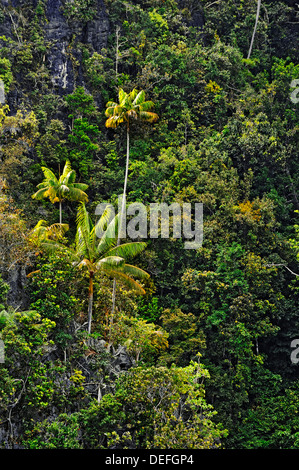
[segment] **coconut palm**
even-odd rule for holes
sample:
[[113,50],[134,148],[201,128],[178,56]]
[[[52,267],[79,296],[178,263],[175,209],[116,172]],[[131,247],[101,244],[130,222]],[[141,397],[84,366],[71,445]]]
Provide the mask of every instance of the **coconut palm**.
[[158,120],[158,115],[150,110],[154,107],[154,102],[145,100],[145,93],[143,90],[139,92],[134,88],[130,93],[126,93],[123,89],[119,89],[119,103],[109,101],[106,105],[105,115],[109,118],[106,121],[106,128],[116,128],[121,124],[125,123],[127,132],[127,145],[126,162],[124,184],[121,212],[120,231],[121,236],[123,233],[123,218],[125,210],[126,196],[130,149],[130,124],[132,120],[138,120],[152,123]]
[[[145,294],[143,287],[133,278],[142,279],[149,278],[149,274],[137,267],[126,263],[126,258],[131,258],[137,255],[145,249],[146,244],[142,242],[134,242],[117,245],[118,215],[110,221],[111,215],[111,210],[108,206],[95,226],[94,225],[86,208],[84,203],[81,203],[78,209],[77,218],[77,228],[75,245],[75,249],[73,254],[74,264],[80,269],[86,269],[89,279],[88,302],[88,334],[91,330],[93,302],[93,294],[94,278],[97,273],[103,273],[121,281],[127,285],[133,290],[139,294]],[[97,234],[101,233],[106,229],[102,237],[98,238]],[[113,317],[110,321],[113,322]]]
[[[120,220],[120,226],[119,235],[117,240],[117,244],[120,245],[120,238],[124,236],[124,232],[123,228],[125,223],[124,218],[126,202],[126,197],[128,174],[130,150],[130,124],[132,120],[138,120],[152,123],[158,121],[158,115],[151,111],[154,106],[154,102],[145,100],[145,93],[143,90],[139,92],[134,88],[130,93],[126,93],[123,89],[119,89],[119,103],[109,101],[106,106],[105,116],[109,118],[106,121],[106,128],[117,128],[119,125],[124,123],[126,125],[127,143],[126,162],[124,184]],[[112,319],[113,317],[115,305],[116,285],[116,281],[114,278],[113,288]]]
[[62,224],[62,203],[65,198],[74,201],[79,201],[88,202],[88,195],[84,192],[88,188],[88,184],[79,183],[75,183],[76,175],[75,171],[71,167],[71,163],[67,160],[64,167],[62,175],[58,178],[55,175],[51,170],[45,167],[41,167],[44,174],[44,181],[37,185],[38,190],[31,198],[39,200],[48,197],[52,203],[59,202],[59,223]]

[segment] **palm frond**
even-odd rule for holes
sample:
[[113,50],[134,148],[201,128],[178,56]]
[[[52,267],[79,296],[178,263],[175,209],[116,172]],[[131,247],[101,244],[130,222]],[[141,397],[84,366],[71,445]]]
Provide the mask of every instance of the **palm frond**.
[[73,253],[69,248],[55,240],[53,240],[47,239],[39,244],[40,248],[49,254],[55,254],[59,253],[64,255],[66,258],[70,259],[73,257]]
[[97,247],[98,254],[102,254],[106,253],[116,244],[117,240],[117,234],[119,219],[119,215],[116,215],[113,219],[109,224],[106,230]]
[[135,277],[139,279],[147,279],[150,277],[149,273],[148,273],[140,268],[137,267],[132,265],[126,264],[125,265],[121,267],[121,271],[125,274]]
[[46,179],[48,180],[44,180],[42,184],[44,186],[42,187],[46,187],[50,188],[51,187],[56,189],[59,188],[59,184],[58,180],[54,179]]
[[59,224],[59,223],[48,226],[46,220],[40,220],[36,225],[30,232],[28,238],[30,242],[37,246],[41,247],[45,249],[47,247],[43,245],[49,242],[51,245],[53,242],[57,243],[61,242],[66,232],[69,228],[68,224]]
[[128,95],[132,104],[134,104],[134,102],[138,96],[139,94],[139,97],[142,92],[137,92],[139,91],[135,88],[128,94],[130,95]]
[[84,183],[72,183],[72,187],[77,188],[75,189],[80,189],[82,191],[86,191],[88,189],[88,185]]
[[48,187],[43,188],[39,189],[36,193],[31,196],[33,199],[37,199],[38,200],[42,199],[47,196],[48,191]]
[[114,111],[114,113],[113,113],[115,117],[119,117],[123,115],[124,113],[125,115],[126,109],[126,108],[119,104],[120,105],[115,106]]
[[109,119],[106,120],[105,125],[108,128],[117,128],[117,126],[123,122],[124,122],[124,117],[122,116],[116,116],[112,115]]
[[118,95],[119,101],[119,103],[123,103],[128,98],[128,94],[121,88],[120,87]]
[[145,101],[141,103],[140,104],[140,111],[151,111],[154,107],[155,106],[153,102],[151,101]]
[[85,258],[80,261],[74,262],[73,264],[77,266],[77,268],[81,269],[85,267],[86,268],[90,271],[94,270],[94,266],[92,262],[89,260]]
[[60,178],[62,179],[66,178],[68,174],[72,171],[71,164],[69,160],[66,160],[62,174]]
[[158,119],[158,115],[155,113],[147,111],[140,111],[139,116],[140,120],[148,122],[156,122]]
[[114,215],[114,209],[112,205],[107,205],[103,213],[97,223],[96,223],[94,228],[96,237],[101,238],[103,235],[104,231],[112,220],[112,215]]
[[136,93],[132,94],[133,105],[139,105],[143,103],[145,99],[145,94],[144,90],[142,90],[139,92],[136,91],[136,90],[132,90]]
[[76,179],[76,173],[75,171],[71,169],[66,175],[62,175],[59,180],[60,182],[68,185],[69,184],[74,184]]
[[57,196],[61,197],[65,196],[66,197],[70,190],[70,189],[67,185],[63,184],[61,184],[58,189],[57,192]]
[[112,268],[115,267],[119,268],[124,266],[125,262],[126,261],[122,258],[117,256],[108,256],[99,260],[96,264],[97,269],[101,270],[99,269],[105,270],[106,267]]
[[41,227],[45,227],[47,226],[47,222],[43,219],[39,220],[38,222],[32,230],[34,231],[40,229]]
[[115,109],[117,105],[118,107],[118,103],[114,103],[114,101],[108,101],[108,103],[106,103],[105,117],[106,116],[108,117],[113,115],[114,113],[114,107]]
[[69,225],[67,224],[60,223],[56,223],[46,228],[46,229],[50,237],[54,239],[58,240],[62,239],[65,234],[69,229]]
[[53,203],[58,202],[60,200],[60,196],[57,193],[57,188],[53,186],[49,186],[47,193],[45,193],[45,196],[49,197],[49,198],[52,204]]
[[46,180],[55,181],[57,185],[58,181],[55,175],[51,170],[46,167],[41,167],[42,170]]
[[37,185],[37,188],[48,188],[49,184],[47,180],[43,180],[42,182]]
[[77,252],[86,255],[90,259],[91,252],[90,242],[89,244],[90,238],[90,233],[92,229],[92,225],[89,214],[86,209],[85,205],[82,201],[78,208],[76,217],[77,229],[75,240]]
[[86,193],[73,185],[72,185],[68,187],[68,191],[66,192],[65,193],[65,197],[74,201],[86,202],[88,201],[88,197]]
[[128,110],[127,114],[129,118],[132,118],[137,120],[138,118],[138,114],[136,110],[135,109],[132,109]]

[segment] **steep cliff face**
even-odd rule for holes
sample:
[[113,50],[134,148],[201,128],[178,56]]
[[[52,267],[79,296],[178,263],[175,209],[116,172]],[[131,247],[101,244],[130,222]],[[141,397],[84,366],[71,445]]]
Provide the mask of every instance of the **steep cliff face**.
[[[48,66],[51,73],[52,82],[58,89],[61,93],[70,93],[73,89],[75,84],[82,84],[82,73],[80,65],[81,61],[80,52],[76,51],[73,56],[70,47],[71,43],[78,42],[88,45],[93,51],[98,52],[107,47],[107,40],[109,32],[109,23],[102,0],[97,1],[94,18],[86,23],[78,21],[68,22],[62,10],[65,2],[58,0],[49,0],[46,4],[45,10],[47,19],[44,31],[45,34],[44,39],[51,44],[47,57]],[[74,59],[79,65],[76,71],[74,65]]]

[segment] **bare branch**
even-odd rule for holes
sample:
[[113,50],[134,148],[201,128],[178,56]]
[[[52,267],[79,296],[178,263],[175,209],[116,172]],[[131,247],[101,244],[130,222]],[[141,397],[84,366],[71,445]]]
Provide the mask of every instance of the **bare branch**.
[[299,276],[299,274],[293,272],[289,267],[282,263],[280,264],[268,264],[264,266],[269,267],[277,267],[281,266],[287,269],[292,275]]

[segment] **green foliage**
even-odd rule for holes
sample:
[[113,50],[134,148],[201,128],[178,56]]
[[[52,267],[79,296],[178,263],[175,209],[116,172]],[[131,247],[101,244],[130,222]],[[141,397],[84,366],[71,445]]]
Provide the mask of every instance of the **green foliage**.
[[79,117],[83,118],[84,117],[88,117],[95,112],[94,101],[92,95],[86,93],[83,87],[77,87],[72,94],[66,96],[65,100],[71,112],[69,117],[72,118]]
[[[29,278],[30,280],[27,288],[31,301],[31,308],[38,311],[44,318],[48,318],[55,322],[57,328],[56,331],[60,331],[67,326],[74,317],[80,310],[81,303],[80,294],[82,287],[78,278],[74,267],[71,262],[56,254],[51,256],[50,259],[40,258],[36,271],[31,273]],[[61,343],[61,339],[57,342]]]
[[298,441],[298,382],[294,382],[291,388],[285,390],[283,394],[265,399],[262,403],[257,403],[253,409],[249,410],[240,427],[242,438],[239,443],[240,448],[255,449],[298,449],[299,442]]
[[175,309],[165,309],[161,317],[163,327],[169,335],[169,342],[170,346],[168,351],[160,355],[159,359],[159,363],[163,363],[170,364],[174,363],[183,365],[187,365],[191,359],[195,359],[196,355],[205,348],[205,337],[203,331],[198,329],[197,318],[191,313],[186,314],[176,307]]
[[[138,367],[130,370],[128,374],[122,375],[117,382],[115,394],[106,394],[99,404],[91,405],[90,409],[82,412],[83,420],[83,439],[88,447],[112,448],[117,444],[119,448],[127,448],[132,445],[138,448],[152,448],[157,449],[176,448],[180,449],[189,448],[201,448],[206,449],[219,446],[216,441],[226,433],[213,422],[214,411],[205,401],[203,387],[201,380],[209,374],[197,363],[192,363],[185,368],[180,368],[173,365],[170,369],[159,367],[144,368]],[[202,411],[197,414],[198,409]]]
[[2,330],[6,323],[9,317],[8,313],[5,309],[6,300],[8,291],[9,291],[9,285],[3,281],[1,275],[0,278],[0,331]]
[[86,177],[89,173],[93,166],[93,162],[99,150],[99,145],[93,141],[99,135],[99,131],[97,126],[88,123],[86,119],[82,118],[74,120],[73,129],[72,133],[68,135],[68,139],[71,144],[70,158],[75,168],[77,168],[81,175]]
[[126,348],[128,352],[133,358],[137,365],[140,360],[143,362],[152,362],[157,353],[168,347],[168,333],[156,325],[148,322],[146,320],[127,316],[123,314],[117,317],[116,321],[111,328],[110,339],[114,344],[123,344]]
[[79,426],[75,416],[65,414],[61,414],[58,419],[51,423],[46,421],[38,423],[36,425],[27,435],[24,441],[25,448],[30,449],[79,449],[82,447],[78,444]]
[[[2,277],[0,277],[0,302],[1,302],[5,303],[7,294],[9,290],[9,285],[3,281]],[[3,304],[0,304],[0,308],[2,309],[4,308]]]
[[11,64],[8,58],[0,58],[0,78],[3,80],[5,88],[5,91],[8,92],[11,84],[13,80],[13,75],[11,69]]
[[158,297],[153,297],[149,299],[147,299],[141,298],[138,303],[138,313],[143,319],[151,322],[155,322],[159,318],[162,313],[163,308],[159,305],[159,301]]
[[[5,344],[5,362],[0,369],[0,447],[23,446],[30,449],[47,448],[215,448],[220,442],[224,448],[298,448],[297,391],[298,366],[290,361],[290,343],[298,334],[298,184],[298,104],[291,99],[293,81],[299,78],[295,4],[286,0],[263,2],[251,55],[247,58],[256,16],[257,1],[167,0],[103,0],[66,0],[57,18],[51,16],[56,7],[42,0],[0,7],[0,21],[7,35],[0,37],[0,79],[4,82],[6,104],[0,108],[0,271],[0,335]],[[133,243],[96,235],[96,227],[111,232],[115,221],[110,226],[106,217],[94,223],[91,216],[99,202],[117,203],[117,196],[123,191],[129,202],[156,203],[203,203],[204,219],[203,246],[197,250],[184,250],[183,239],[155,239]],[[56,203],[88,187],[89,209],[81,205],[76,217],[72,202],[64,201],[64,216],[68,224],[57,225],[57,209],[45,199],[38,204],[30,198],[40,183],[41,194]],[[120,373],[111,354],[121,345],[138,366]],[[128,264],[127,257],[142,252],[136,268]],[[67,165],[67,178],[58,182],[66,160],[76,172]],[[93,334],[84,330],[93,313]],[[58,41],[53,25],[66,30]],[[26,298],[21,290],[28,272]],[[41,182],[41,168],[45,168],[47,182]],[[117,290],[113,290],[112,279],[118,275]],[[53,254],[40,256],[46,246]],[[64,73],[66,89],[59,85]],[[197,353],[201,354],[203,365],[198,364]],[[143,283],[134,281],[138,273]],[[223,432],[221,422],[230,433]]]

